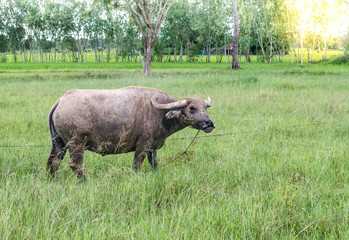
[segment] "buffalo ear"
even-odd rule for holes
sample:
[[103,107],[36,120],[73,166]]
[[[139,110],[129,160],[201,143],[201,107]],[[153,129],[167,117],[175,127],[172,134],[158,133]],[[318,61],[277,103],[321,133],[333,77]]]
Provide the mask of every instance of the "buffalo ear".
[[167,112],[165,116],[166,116],[167,119],[178,118],[180,117],[181,111],[182,110],[172,110],[168,112]]

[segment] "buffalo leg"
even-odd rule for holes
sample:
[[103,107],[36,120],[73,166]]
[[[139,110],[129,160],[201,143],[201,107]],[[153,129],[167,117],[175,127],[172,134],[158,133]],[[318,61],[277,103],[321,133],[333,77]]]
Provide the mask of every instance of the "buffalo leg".
[[54,177],[55,173],[59,168],[59,166],[65,155],[66,151],[66,146],[62,139],[58,136],[57,136],[52,139],[52,149],[47,162],[47,170],[50,171],[52,177]]
[[133,166],[135,169],[139,169],[142,165],[145,158],[147,154],[145,150],[143,148],[139,148],[137,149],[136,149],[134,157]]
[[157,170],[158,165],[157,156],[157,151],[150,151],[152,152],[148,152],[148,161],[151,166],[152,166],[153,170]]
[[84,149],[83,144],[72,144],[67,148],[69,149],[70,157],[69,165],[70,167],[77,176],[79,179],[86,180],[86,178],[84,174],[83,173],[82,167],[84,154]]

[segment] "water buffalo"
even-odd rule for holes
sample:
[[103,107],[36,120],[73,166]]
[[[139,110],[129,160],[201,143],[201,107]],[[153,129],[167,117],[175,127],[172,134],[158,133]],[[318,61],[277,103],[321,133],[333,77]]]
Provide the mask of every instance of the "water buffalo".
[[196,97],[188,98],[178,101],[161,91],[155,89],[143,87],[127,87],[114,90],[69,90],[54,104],[49,113],[49,125],[52,141],[52,150],[47,163],[47,168],[53,177],[58,168],[68,148],[70,155],[69,166],[79,178],[85,179],[82,169],[84,150],[89,150],[103,155],[124,153],[135,151],[133,166],[136,170],[141,166],[146,156],[153,169],[157,169],[157,150],[163,146],[167,137],[176,132],[188,126],[210,133],[214,128],[214,123],[206,113],[206,108],[212,105],[210,98],[206,101]]

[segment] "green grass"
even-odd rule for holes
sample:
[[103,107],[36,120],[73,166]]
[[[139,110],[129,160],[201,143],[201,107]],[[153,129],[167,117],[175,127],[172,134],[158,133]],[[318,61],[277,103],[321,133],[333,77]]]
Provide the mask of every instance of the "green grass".
[[[336,58],[344,55],[343,51],[329,49],[326,54],[326,60],[323,60],[324,54],[324,50],[319,53],[315,50],[313,54],[313,63],[318,63],[322,60],[323,61],[330,61]],[[225,56],[223,55],[217,56],[214,54],[210,56],[210,63],[208,63],[208,56],[195,55],[195,59],[191,61],[193,61],[196,63],[207,63],[211,65],[217,63],[217,59],[221,62],[220,65],[225,62]],[[137,62],[132,56],[123,58],[119,55],[117,66],[125,66],[125,62],[128,68],[137,68],[141,63],[139,58],[137,54]],[[87,66],[93,66],[98,69],[102,69],[106,67],[105,65],[95,65],[95,56],[94,52],[88,52],[84,54],[86,60],[85,67],[76,67],[78,68],[87,68]],[[280,58],[281,62],[286,63],[291,63],[293,58],[293,62],[296,62],[296,58],[301,62],[301,51],[298,58],[298,50],[291,55],[291,53],[285,56]],[[51,57],[47,60],[42,56],[42,68],[47,69],[61,69],[63,66],[57,66],[50,64],[44,64],[47,62],[54,61],[53,53],[51,53]],[[15,63],[13,54],[7,52],[6,59],[6,64],[0,64],[12,68],[8,63]],[[71,61],[69,57],[70,53],[66,53],[66,62],[63,70],[65,70],[71,66],[76,66],[75,62],[70,66]],[[308,63],[308,51],[305,49],[303,49],[303,63]],[[110,64],[115,63],[115,51],[113,50],[110,56]],[[17,56],[17,63],[23,63],[25,59],[18,55]],[[250,57],[252,62],[257,62],[257,55],[251,55]],[[246,59],[243,54],[239,59],[242,63],[246,63]],[[57,53],[56,60],[62,63],[63,59],[61,55],[58,58],[58,51]],[[40,61],[37,53],[35,51],[35,62],[37,63]],[[177,64],[173,65],[173,60],[174,56],[171,54],[171,67],[176,67]],[[227,60],[230,64],[233,57],[227,55]],[[102,63],[101,53],[98,53],[98,61]],[[187,57],[185,54],[183,57],[183,63],[186,63],[187,63]],[[168,56],[163,54],[163,63],[167,60]],[[107,56],[105,51],[104,54],[104,62],[108,61],[107,60]],[[28,50],[27,55],[27,61],[29,64],[29,58],[30,54]],[[272,62],[275,63],[276,61],[275,57],[276,56],[272,57]],[[19,67],[20,69],[29,70],[25,67]],[[259,61],[264,61],[261,55]],[[309,55],[309,59],[311,59],[311,49]],[[177,52],[176,59],[178,60],[179,56]],[[4,54],[0,52],[0,56],[4,56]],[[93,65],[86,64],[87,63],[91,63]],[[277,55],[277,62],[279,59]],[[19,66],[17,64],[12,66]],[[32,59],[30,63],[33,63]],[[180,65],[184,66],[182,63]],[[157,60],[157,57],[154,58]],[[129,64],[132,62],[133,64]]]
[[[349,195],[349,68],[344,65],[318,64],[314,65],[272,64],[242,64],[242,70],[231,72],[228,64],[164,64],[156,63],[152,65],[154,74],[150,77],[143,77],[140,63],[98,64],[10,64],[0,64],[0,145],[45,145],[41,147],[0,148],[0,239],[215,239],[349,239]],[[227,136],[204,138],[198,138],[188,153],[176,162],[154,172],[150,171],[150,165],[145,161],[141,171],[135,173],[131,168],[133,153],[103,157],[90,152],[85,152],[84,171],[88,179],[86,183],[79,182],[68,166],[68,155],[64,160],[56,178],[52,181],[45,170],[46,163],[50,150],[50,139],[47,121],[49,109],[64,92],[72,88],[89,88],[112,89],[129,85],[149,86],[160,89],[180,99],[189,96],[204,97],[205,92],[210,94],[214,105],[207,112],[216,124],[216,130],[210,135],[222,133],[240,133]],[[160,165],[186,148],[190,140],[169,140],[159,152]],[[188,128],[175,134],[171,138],[194,136],[196,131]],[[201,132],[198,136],[210,136]]]

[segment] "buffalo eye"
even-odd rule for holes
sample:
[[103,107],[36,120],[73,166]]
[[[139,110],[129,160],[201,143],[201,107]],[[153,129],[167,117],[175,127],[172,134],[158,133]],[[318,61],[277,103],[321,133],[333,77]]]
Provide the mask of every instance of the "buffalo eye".
[[195,106],[190,106],[189,109],[191,113],[192,111],[192,113],[196,111],[196,110]]

